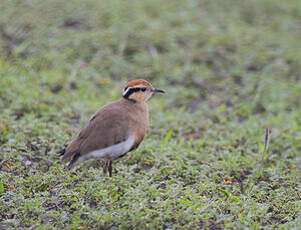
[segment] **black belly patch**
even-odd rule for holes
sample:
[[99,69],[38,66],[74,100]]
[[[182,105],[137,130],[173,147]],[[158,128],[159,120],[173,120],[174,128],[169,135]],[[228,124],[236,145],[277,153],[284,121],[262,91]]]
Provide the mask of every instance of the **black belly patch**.
[[134,150],[138,148],[140,144],[141,143],[137,144],[137,145],[132,147],[129,151],[129,152]]
[[116,159],[119,159],[125,156],[128,152],[125,153],[117,157],[119,158]]
[[137,147],[138,149],[138,147],[140,143],[138,144],[137,145],[132,147],[129,151],[121,155],[117,158],[115,159],[119,159],[123,157],[129,152],[135,150]]

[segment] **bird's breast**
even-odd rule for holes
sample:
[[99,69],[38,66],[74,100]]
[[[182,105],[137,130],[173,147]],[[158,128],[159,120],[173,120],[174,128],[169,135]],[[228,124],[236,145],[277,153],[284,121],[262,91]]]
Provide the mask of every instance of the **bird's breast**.
[[135,138],[134,144],[132,149],[133,149],[137,148],[144,138],[145,135],[148,129],[149,123],[148,111],[146,109],[145,111],[141,110],[142,111],[139,111],[131,117],[130,126],[130,135],[133,135]]

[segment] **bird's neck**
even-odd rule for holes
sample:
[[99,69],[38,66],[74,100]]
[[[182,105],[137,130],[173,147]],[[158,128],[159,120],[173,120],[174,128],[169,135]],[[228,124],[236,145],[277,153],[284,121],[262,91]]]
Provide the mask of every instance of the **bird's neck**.
[[125,98],[121,98],[121,101],[125,102],[124,103],[140,107],[147,107],[147,103],[144,101],[138,101],[133,99]]

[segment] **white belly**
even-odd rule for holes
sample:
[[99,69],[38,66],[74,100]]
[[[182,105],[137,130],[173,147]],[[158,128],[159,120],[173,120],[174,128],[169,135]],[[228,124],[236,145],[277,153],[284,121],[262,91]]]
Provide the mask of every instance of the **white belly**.
[[101,159],[106,160],[114,160],[128,152],[132,147],[134,143],[135,139],[133,136],[131,137],[130,137],[126,140],[120,143],[110,146],[106,148],[101,149],[90,152],[89,153],[79,157],[77,161],[74,163],[74,167],[75,166],[86,160],[93,158]]

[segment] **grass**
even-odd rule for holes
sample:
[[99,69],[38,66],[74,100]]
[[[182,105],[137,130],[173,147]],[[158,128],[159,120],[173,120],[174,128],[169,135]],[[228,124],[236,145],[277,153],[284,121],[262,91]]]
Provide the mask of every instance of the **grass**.
[[[300,214],[301,116],[300,98],[301,94],[301,54],[300,37],[301,6],[300,1],[261,0],[239,1],[230,0],[202,1],[187,0],[175,1],[144,0],[140,1],[109,1],[11,0],[0,3],[0,186],[0,228],[15,229],[85,229],[89,228],[108,229],[199,229],[244,229],[297,229],[301,224]],[[73,173],[65,170],[56,152],[69,142],[91,115],[101,106],[120,97],[123,86],[129,79],[142,77],[168,92],[165,96],[153,98],[149,103],[151,118],[150,130],[140,147],[115,165],[115,176],[104,183],[100,162],[87,162]],[[265,139],[266,129],[270,131]]]

